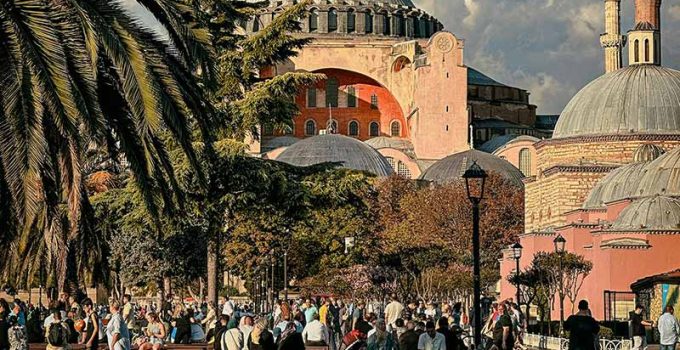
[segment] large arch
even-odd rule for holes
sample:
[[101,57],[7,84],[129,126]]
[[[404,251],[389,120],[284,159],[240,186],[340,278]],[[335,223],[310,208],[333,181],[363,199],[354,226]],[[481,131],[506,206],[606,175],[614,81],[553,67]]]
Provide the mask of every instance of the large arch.
[[[339,134],[349,135],[348,124],[354,120],[359,121],[359,136],[354,136],[361,140],[370,139],[370,123],[378,121],[380,128],[380,136],[389,136],[392,121],[397,120],[402,126],[402,137],[409,138],[409,128],[400,104],[388,88],[370,77],[357,72],[342,69],[327,68],[312,71],[323,74],[328,78],[309,88],[316,89],[317,100],[314,107],[307,102],[307,90],[301,91],[295,100],[300,110],[300,115],[294,119],[297,138],[310,136],[301,134],[304,129],[304,122],[311,119],[315,120],[318,126],[322,126],[331,117],[338,122]],[[325,91],[328,79],[333,79],[338,82],[337,107],[328,108],[328,102],[324,100],[327,95]],[[377,106],[373,105],[377,101]]]

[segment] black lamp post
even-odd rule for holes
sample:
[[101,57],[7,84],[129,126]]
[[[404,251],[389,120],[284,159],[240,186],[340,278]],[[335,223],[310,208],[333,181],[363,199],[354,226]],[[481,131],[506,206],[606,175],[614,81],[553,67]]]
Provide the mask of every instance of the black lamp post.
[[563,261],[565,250],[566,240],[561,234],[557,234],[559,235],[554,239],[554,243],[555,251],[559,256],[560,290],[559,289],[560,305],[560,335],[564,334],[563,333],[564,319],[564,292],[563,269]]
[[275,283],[275,264],[274,251],[272,248],[271,255],[271,293],[270,306],[270,310],[273,314],[274,308],[274,306],[276,298],[276,294]]
[[474,340],[475,348],[481,344],[481,288],[480,265],[480,254],[479,207],[480,203],[483,198],[485,181],[487,177],[486,172],[474,161],[463,175],[466,183],[466,189],[468,197],[472,205],[473,223],[473,249],[474,271]]
[[522,254],[522,249],[523,249],[522,245],[518,242],[511,246],[513,260],[514,258],[516,262],[516,279],[517,277],[516,286],[516,294],[517,299],[516,302],[519,308],[520,302],[520,297],[521,295],[519,279],[520,269],[520,261]]

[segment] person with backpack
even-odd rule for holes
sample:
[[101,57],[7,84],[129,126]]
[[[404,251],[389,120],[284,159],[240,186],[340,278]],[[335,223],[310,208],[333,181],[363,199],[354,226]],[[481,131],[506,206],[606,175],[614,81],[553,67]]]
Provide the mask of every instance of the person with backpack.
[[61,314],[60,310],[54,308],[51,313],[52,321],[46,329],[47,350],[66,350],[70,349],[69,342],[70,332],[68,326],[62,321]]
[[82,335],[81,344],[85,344],[87,350],[94,350],[98,349],[99,339],[99,320],[93,306],[93,302],[90,298],[86,298],[81,302],[81,306],[85,314],[85,327],[84,331]]
[[28,350],[28,344],[27,340],[26,327],[20,323],[18,318],[14,315],[12,315],[9,320],[10,326],[8,333],[8,338],[10,345],[10,350]]

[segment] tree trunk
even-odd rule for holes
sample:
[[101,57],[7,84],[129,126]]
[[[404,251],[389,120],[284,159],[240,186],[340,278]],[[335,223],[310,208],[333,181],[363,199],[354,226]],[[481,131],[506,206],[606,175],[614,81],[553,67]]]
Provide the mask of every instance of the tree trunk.
[[219,258],[218,253],[217,245],[212,239],[209,243],[207,251],[208,256],[207,257],[207,300],[212,302],[217,306],[218,275],[218,268],[217,263]]

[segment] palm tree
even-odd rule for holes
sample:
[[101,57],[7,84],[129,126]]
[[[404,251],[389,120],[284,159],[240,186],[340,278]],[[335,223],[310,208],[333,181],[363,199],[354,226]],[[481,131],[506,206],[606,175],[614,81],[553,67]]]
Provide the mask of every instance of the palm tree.
[[159,212],[157,196],[163,196],[164,210],[179,199],[175,194],[180,193],[166,147],[170,143],[180,145],[197,172],[202,173],[192,145],[194,128],[204,141],[209,141],[210,111],[192,74],[195,67],[210,71],[214,61],[209,32],[195,25],[192,9],[178,1],[158,0],[136,0],[156,18],[152,23],[145,22],[125,10],[120,0],[3,0],[0,4],[0,199],[0,229],[7,229],[0,236],[3,242],[12,242],[9,248],[0,253],[0,267],[6,278],[28,283],[38,268],[36,257],[46,256],[61,290],[66,281],[77,283],[79,273],[86,265],[101,261],[102,240],[94,233],[83,171],[83,159],[86,146],[94,144],[104,150],[111,161],[123,160],[132,174],[147,207],[153,213]]

